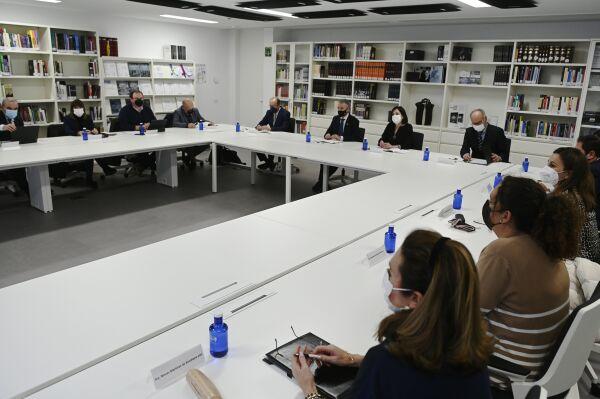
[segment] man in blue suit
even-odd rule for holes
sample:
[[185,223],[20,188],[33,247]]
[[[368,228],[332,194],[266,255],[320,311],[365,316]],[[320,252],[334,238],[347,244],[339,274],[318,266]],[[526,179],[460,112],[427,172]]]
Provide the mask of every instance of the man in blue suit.
[[[270,107],[263,118],[255,128],[259,131],[264,131],[268,132],[271,131],[290,132],[290,114],[288,111],[281,107],[280,100],[276,97],[274,97],[269,100]],[[272,172],[275,168],[274,157],[273,155],[267,155],[260,153],[256,155],[263,163],[257,167],[260,169],[265,169],[269,168]]]

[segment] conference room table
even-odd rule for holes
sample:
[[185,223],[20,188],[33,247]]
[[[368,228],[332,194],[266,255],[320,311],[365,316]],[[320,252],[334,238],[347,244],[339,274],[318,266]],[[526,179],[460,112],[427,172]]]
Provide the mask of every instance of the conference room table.
[[[363,354],[378,342],[373,338],[379,322],[390,313],[384,302],[382,284],[391,255],[387,255],[377,262],[371,264],[367,259],[368,253],[382,246],[386,228],[381,228],[296,270],[220,306],[216,310],[223,313],[229,328],[229,352],[226,357],[218,359],[210,357],[208,328],[213,319],[212,311],[205,313],[107,360],[35,393],[33,397],[43,399],[75,397],[84,394],[89,398],[150,398],[192,399],[196,397],[183,377],[166,388],[156,389],[149,370],[200,344],[203,346],[205,361],[197,367],[214,382],[224,398],[258,398],[262,397],[301,398],[301,393],[295,382],[278,369],[263,362],[264,355],[275,349],[275,338],[280,346],[310,331],[324,340],[354,353]],[[465,188],[462,208],[444,217],[439,217],[439,212],[453,202],[450,194],[396,223],[397,241],[396,248],[400,247],[405,237],[414,229],[431,229],[466,245],[476,261],[483,248],[496,238],[483,223],[481,212],[482,205],[489,196],[489,185],[494,184],[491,176]],[[456,212],[463,214],[467,222],[476,228],[475,232],[469,233],[452,228],[448,222]],[[520,168],[515,166],[504,173],[521,176]],[[391,221],[395,218],[393,211],[388,214]]]
[[[376,157],[360,152],[365,158],[383,162],[382,158],[394,156],[401,167],[398,172],[381,175],[365,181],[218,225],[122,253],[9,287],[0,290],[0,312],[4,326],[0,331],[0,397],[11,397],[33,393],[129,349],[178,325],[209,312],[216,307],[292,272],[389,224],[410,215],[451,194],[458,188],[466,188],[483,179],[490,179],[497,170],[510,168],[509,163],[490,167],[457,163],[423,162],[408,158],[411,154],[382,154]],[[326,146],[331,153],[354,151]],[[253,135],[246,140],[257,141]],[[262,140],[274,140],[261,135]],[[335,161],[350,165],[349,161]],[[367,162],[360,160],[362,168]]]

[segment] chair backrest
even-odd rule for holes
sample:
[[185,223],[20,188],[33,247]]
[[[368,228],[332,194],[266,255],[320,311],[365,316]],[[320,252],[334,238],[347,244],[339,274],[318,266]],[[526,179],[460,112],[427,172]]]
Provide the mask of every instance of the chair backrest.
[[173,126],[174,113],[166,113],[163,119],[167,121],[165,128],[172,128]]
[[363,142],[364,138],[366,132],[365,128],[359,128],[359,138],[361,142],[362,140]]
[[120,130],[119,124],[118,122],[118,118],[110,118],[110,121],[109,132],[113,133],[114,132],[119,132]]
[[525,398],[526,399],[547,399],[547,391],[543,388],[538,385],[534,385],[530,390]]
[[600,327],[600,284],[598,284],[589,300],[574,309],[564,323],[560,334],[548,357],[548,361],[542,369],[542,377],[536,382],[547,390],[549,396],[559,395],[567,391],[576,384],[581,376],[595,340],[597,332]]
[[509,163],[510,161],[510,154],[512,141],[510,138],[506,138],[506,152],[502,157],[504,162]]
[[290,118],[289,120],[289,124],[288,131],[290,133],[295,133],[296,121],[294,118]]
[[417,132],[413,132],[412,147],[413,150],[419,150],[419,151],[423,149],[424,135],[423,133]]
[[63,124],[53,124],[49,126],[48,125],[47,136],[48,137],[61,137],[66,135]]

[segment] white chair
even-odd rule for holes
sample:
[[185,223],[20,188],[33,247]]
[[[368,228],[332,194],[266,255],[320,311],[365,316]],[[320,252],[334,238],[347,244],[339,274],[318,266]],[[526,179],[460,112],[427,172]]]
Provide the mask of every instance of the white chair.
[[589,300],[573,310],[565,322],[560,336],[554,346],[546,369],[541,378],[536,381],[527,381],[527,374],[511,372],[506,369],[490,366],[490,370],[494,370],[510,377],[512,382],[511,386],[514,399],[526,399],[529,391],[533,386],[538,385],[546,390],[549,396],[566,394],[565,399],[576,399],[580,398],[577,383],[583,373],[594,343],[597,332],[600,327],[600,283]]
[[538,385],[534,385],[529,391],[526,397],[526,399],[547,399],[547,391],[543,388]]

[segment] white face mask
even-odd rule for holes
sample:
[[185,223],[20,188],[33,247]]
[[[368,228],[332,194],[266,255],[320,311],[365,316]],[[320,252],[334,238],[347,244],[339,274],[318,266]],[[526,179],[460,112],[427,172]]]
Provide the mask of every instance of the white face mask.
[[474,130],[480,133],[481,132],[485,129],[485,125],[483,123],[478,125],[473,125]]
[[401,123],[403,119],[402,115],[392,115],[392,122],[395,124],[399,124]]
[[83,115],[84,113],[84,109],[82,108],[75,108],[73,111],[74,115],[78,117],[84,116]]
[[384,299],[389,309],[394,312],[398,312],[411,309],[407,306],[403,307],[398,307],[393,304],[390,299],[390,295],[391,295],[393,291],[398,291],[411,292],[412,290],[401,288],[397,288],[393,287],[388,274],[387,269],[383,276],[382,287],[383,289]]
[[545,166],[545,167],[541,169],[540,174],[539,172],[541,181],[555,187],[559,180],[559,176],[558,172],[549,166]]

